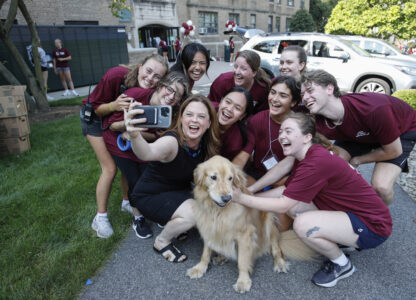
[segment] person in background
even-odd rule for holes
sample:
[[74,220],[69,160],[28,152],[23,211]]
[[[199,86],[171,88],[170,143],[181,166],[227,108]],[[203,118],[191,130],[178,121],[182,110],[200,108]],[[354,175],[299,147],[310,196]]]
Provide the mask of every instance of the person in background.
[[[36,45],[37,43],[37,48],[40,58],[40,63],[42,75],[43,85],[44,83],[45,95],[48,101],[49,100],[53,100],[55,99],[47,94],[48,86],[47,82],[48,80],[48,62],[46,53],[42,47],[41,48],[41,44],[40,40],[37,40]],[[31,66],[35,66],[34,63],[32,48],[32,45],[26,46],[29,62],[33,65]]]
[[233,64],[234,56],[235,45],[233,40],[233,36],[230,36],[229,41],[230,57],[230,66],[231,66],[235,65]]
[[188,43],[183,49],[177,59],[176,63],[172,66],[170,70],[180,72],[184,74],[188,79],[190,87],[191,91],[195,82],[202,78],[204,74],[208,71],[210,65],[209,54],[208,50],[200,43]]
[[162,52],[163,59],[164,58],[168,64],[169,61],[168,60],[168,55],[169,49],[167,44],[165,40],[161,39],[158,45],[158,49]]
[[182,43],[179,36],[176,37],[175,46],[175,57],[178,57],[179,54],[181,49],[182,49]]
[[270,81],[267,75],[260,67],[260,57],[256,52],[249,50],[243,50],[237,55],[235,60],[233,72],[223,73],[215,79],[210,88],[208,98],[213,102],[214,106],[217,106],[228,90],[235,86],[239,86],[244,88],[249,91],[253,98],[254,104],[255,104],[254,113],[268,109],[267,97],[270,85]]
[[[102,129],[101,118],[111,114],[116,111],[122,111],[130,105],[130,98],[123,94],[124,90],[134,87],[150,89],[154,89],[159,81],[168,71],[168,65],[162,57],[156,54],[146,57],[142,63],[138,64],[131,68],[124,66],[119,66],[109,69],[102,78],[90,95],[83,100],[83,108],[84,110],[88,103],[93,107],[92,119],[88,124],[81,115],[81,122],[82,132],[91,145],[97,157],[101,167],[101,174],[96,187],[97,213],[93,220],[92,227],[97,233],[97,237],[108,238],[113,234],[113,229],[108,219],[107,210],[107,205],[112,185],[117,169],[115,164],[105,144],[102,134]],[[127,196],[127,182],[122,183],[123,193],[123,198],[121,210],[134,214]]]
[[297,45],[292,45],[283,49],[279,62],[279,69],[280,75],[291,76],[298,80],[299,80],[301,76],[306,70],[307,58],[305,50],[301,47]]
[[[58,74],[61,82],[65,90],[62,96],[67,96],[71,95],[78,96],[80,95],[75,91],[74,86],[71,75],[70,67],[69,66],[69,62],[72,58],[70,53],[68,49],[64,48],[61,40],[56,38],[54,42],[56,49],[53,50],[52,55],[55,74]],[[71,90],[70,92],[68,89],[68,85]]]

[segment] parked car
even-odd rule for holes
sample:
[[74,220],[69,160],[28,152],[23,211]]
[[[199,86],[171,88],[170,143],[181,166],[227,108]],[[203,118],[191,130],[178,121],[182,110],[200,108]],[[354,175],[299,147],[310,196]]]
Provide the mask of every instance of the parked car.
[[345,92],[374,92],[390,94],[399,89],[416,89],[416,64],[390,60],[386,58],[373,57],[367,52],[356,45],[333,35],[328,35],[320,33],[285,33],[283,34],[273,34],[257,35],[244,44],[241,50],[252,50],[258,53],[261,58],[261,67],[272,77],[279,75],[279,62],[281,53],[284,48],[289,45],[298,45],[304,48],[308,56],[307,69],[311,70],[318,69],[324,69],[336,77],[340,89]]
[[411,62],[412,63],[416,63],[416,56],[413,56],[397,48],[393,45],[383,40],[378,39],[374,38],[370,38],[361,36],[347,35],[338,36],[349,41],[357,45],[368,52],[372,55],[379,57],[387,57],[390,59],[397,59]]

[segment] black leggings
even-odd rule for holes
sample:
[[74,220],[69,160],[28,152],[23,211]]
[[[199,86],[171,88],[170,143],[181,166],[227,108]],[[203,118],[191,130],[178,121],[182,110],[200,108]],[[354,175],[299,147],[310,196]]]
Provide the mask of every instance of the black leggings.
[[131,193],[132,193],[135,185],[143,173],[147,165],[147,163],[143,162],[138,162],[125,158],[123,158],[113,155],[112,156],[117,166],[120,170],[122,174],[126,177],[128,184],[128,195],[129,199],[133,199],[131,197]]

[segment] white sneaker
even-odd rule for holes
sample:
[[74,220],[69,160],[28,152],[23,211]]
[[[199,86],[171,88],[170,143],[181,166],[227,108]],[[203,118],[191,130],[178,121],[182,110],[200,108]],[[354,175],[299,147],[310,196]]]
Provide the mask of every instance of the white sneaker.
[[47,100],[49,101],[54,100],[54,98],[48,95],[46,95]]
[[110,223],[108,219],[108,217],[95,215],[91,228],[97,232],[97,236],[101,238],[109,238],[114,232]]
[[73,95],[78,97],[80,95],[74,90],[71,91]]
[[123,205],[123,202],[121,206],[121,211],[129,213],[133,215],[133,210],[129,202],[127,202],[127,203]]
[[70,95],[70,91],[69,90],[65,90],[63,94],[61,95],[64,96],[69,96]]

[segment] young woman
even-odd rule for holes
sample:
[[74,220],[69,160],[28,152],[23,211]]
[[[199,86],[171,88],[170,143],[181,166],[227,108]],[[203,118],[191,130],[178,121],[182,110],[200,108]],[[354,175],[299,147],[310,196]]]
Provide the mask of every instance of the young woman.
[[[68,96],[72,93],[75,97],[80,95],[75,91],[70,71],[69,62],[72,58],[70,53],[67,48],[63,48],[62,42],[59,38],[54,41],[56,49],[53,50],[52,55],[55,74],[59,75],[61,83],[65,90],[62,96]],[[71,93],[68,89],[68,85],[71,90]]]
[[165,40],[161,39],[160,43],[159,41],[158,49],[160,49],[164,59],[165,59],[166,63],[168,63],[168,53],[169,49],[167,45]]
[[[97,232],[97,236],[107,238],[113,234],[113,230],[107,216],[107,204],[109,195],[111,190],[111,186],[117,171],[116,166],[111,156],[106,147],[102,137],[101,122],[101,118],[116,111],[121,111],[129,106],[131,99],[122,93],[125,88],[138,87],[150,89],[154,88],[158,82],[168,72],[168,66],[160,55],[152,55],[144,59],[143,63],[139,64],[132,69],[122,66],[115,67],[108,70],[91,94],[83,101],[83,109],[88,106],[87,103],[92,106],[93,111],[90,122],[86,122],[82,115],[81,118],[81,125],[83,134],[90,143],[99,161],[102,171],[96,187],[97,214],[94,219],[92,225],[93,229]],[[123,193],[124,198],[122,204],[122,210],[133,213],[127,198],[127,188]]]
[[247,50],[239,52],[236,58],[233,72],[223,73],[212,83],[208,98],[217,106],[228,90],[235,86],[239,86],[244,88],[249,91],[253,98],[255,106],[254,113],[267,109],[267,96],[270,84],[270,81],[264,71],[260,67],[260,58],[258,54],[253,51]]
[[230,56],[230,60],[231,64],[229,65],[233,66],[233,62],[234,56],[235,45],[233,40],[233,36],[230,36],[229,40]]
[[355,269],[351,262],[340,249],[338,244],[354,247],[362,250],[376,247],[384,242],[390,236],[392,229],[392,221],[390,213],[387,207],[371,187],[356,170],[341,158],[319,145],[321,138],[316,135],[315,122],[310,117],[298,113],[291,116],[283,122],[280,131],[279,139],[285,155],[293,157],[296,161],[291,174],[286,184],[286,188],[282,187],[254,196],[243,194],[237,189],[233,195],[233,200],[247,206],[261,210],[279,213],[289,213],[294,219],[294,230],[307,245],[329,259],[323,264],[322,268],[313,275],[312,280],[316,285],[327,287],[334,287],[339,280],[352,275]]
[[287,76],[291,76],[297,78],[295,79],[300,79],[300,76],[306,71],[307,58],[305,50],[301,47],[297,45],[292,45],[285,48],[284,49],[281,54],[279,68],[280,75]]
[[231,161],[247,146],[247,140],[246,121],[251,115],[254,107],[253,104],[253,99],[248,91],[241,87],[232,87],[226,94],[219,104],[217,115],[220,130],[221,148],[221,155],[227,158]]
[[208,71],[210,63],[209,55],[208,51],[202,44],[196,43],[190,43],[185,46],[180,54],[177,58],[176,63],[172,66],[170,70],[180,72],[184,74],[188,79],[190,87],[191,91],[195,82],[202,78],[204,74]]
[[[117,166],[125,177],[128,184],[128,198],[131,199],[131,194],[137,181],[143,172],[146,164],[135,156],[132,150],[121,151],[117,144],[117,139],[119,134],[125,132],[124,116],[124,112],[115,112],[106,119],[105,123],[110,130],[103,130],[103,136],[106,146]],[[125,91],[126,96],[131,97],[134,101],[143,105],[150,105],[154,106],[165,105],[169,105],[174,107],[179,106],[180,102],[187,97],[189,88],[187,80],[181,73],[176,72],[172,72],[161,78],[155,91],[151,89],[132,88]],[[148,238],[152,236],[152,231],[146,223],[144,217],[136,210],[134,216],[133,225],[136,235],[140,238]],[[158,138],[157,129],[142,132],[142,136],[149,142],[153,142]]]
[[165,226],[161,233],[156,237],[154,244],[154,250],[171,262],[183,262],[187,257],[171,243],[173,238],[193,227],[195,223],[192,211],[192,192],[193,171],[199,163],[217,154],[219,149],[219,131],[216,119],[215,109],[207,98],[201,95],[195,95],[190,97],[181,105],[177,121],[172,130],[153,143],[149,143],[141,136],[140,129],[133,125],[143,123],[143,119],[132,119],[138,114],[144,113],[139,109],[133,109],[133,104],[125,115],[126,127],[133,150],[139,159],[150,161],[144,173],[136,184],[132,196],[132,203],[148,218]]

